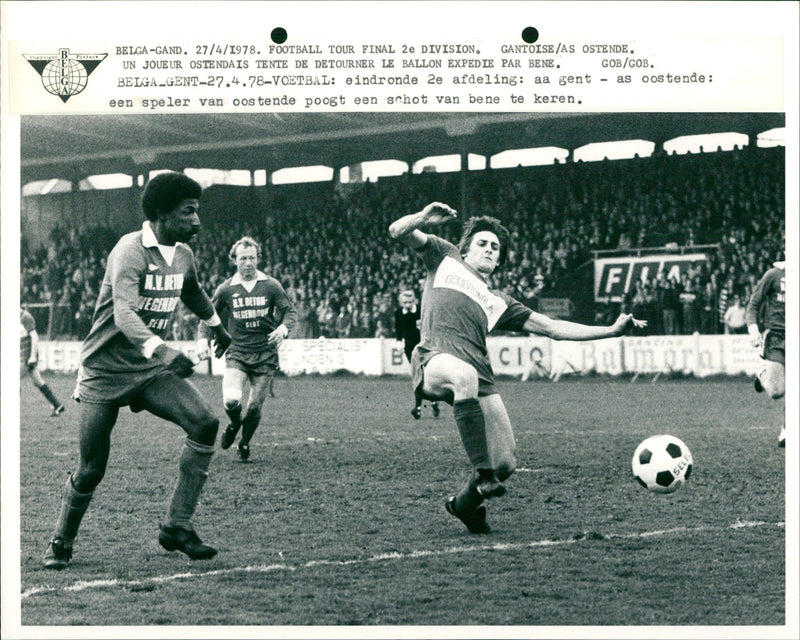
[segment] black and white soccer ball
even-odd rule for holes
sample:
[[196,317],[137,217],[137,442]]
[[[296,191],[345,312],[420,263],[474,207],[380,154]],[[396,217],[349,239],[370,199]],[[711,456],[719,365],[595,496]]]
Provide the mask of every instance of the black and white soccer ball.
[[689,478],[692,470],[693,462],[692,454],[686,444],[675,436],[663,434],[650,437],[645,440],[636,448],[632,461],[632,472],[639,484],[651,491],[659,493],[670,493],[675,491],[683,485]]

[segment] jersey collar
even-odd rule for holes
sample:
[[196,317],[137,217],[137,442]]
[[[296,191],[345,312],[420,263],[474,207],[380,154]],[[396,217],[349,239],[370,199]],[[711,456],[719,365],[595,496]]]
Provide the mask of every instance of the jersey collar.
[[[243,280],[238,272],[231,278],[231,285],[243,284]],[[267,280],[267,275],[260,271],[257,271],[256,277],[256,281],[260,281]]]
[[149,248],[157,247],[158,243],[157,239],[149,221],[145,221],[142,226],[142,243],[144,247]]

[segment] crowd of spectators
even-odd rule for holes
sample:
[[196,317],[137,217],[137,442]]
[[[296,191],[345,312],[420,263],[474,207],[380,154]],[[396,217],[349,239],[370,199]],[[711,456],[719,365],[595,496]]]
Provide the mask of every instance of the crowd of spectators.
[[[264,247],[261,269],[280,280],[297,306],[298,322],[293,338],[394,336],[393,315],[398,291],[409,286],[419,293],[425,268],[411,251],[388,240],[387,227],[392,220],[437,199],[462,209],[466,215],[488,214],[500,218],[512,232],[508,264],[492,283],[535,309],[542,298],[561,298],[574,292],[576,273],[590,280],[593,251],[714,245],[706,261],[674,281],[661,275],[633,285],[621,305],[649,321],[648,334],[724,333],[742,331],[740,307],[746,303],[754,284],[784,250],[784,149],[745,149],[723,152],[470,172],[465,190],[459,174],[420,174],[355,185],[331,185],[330,191],[304,198],[302,189],[293,189],[289,198],[277,186],[264,210],[226,212],[206,217],[206,197],[201,208],[204,229],[194,244],[200,280],[210,293],[234,271],[227,258],[229,248],[241,235],[253,235]],[[107,254],[120,233],[109,228],[75,229],[56,228],[48,245],[32,251],[22,244],[22,303],[54,303],[50,336],[81,338],[87,333]],[[177,315],[172,338],[194,339],[197,321],[183,309]],[[596,305],[597,321],[616,314],[620,305]],[[455,241],[461,228],[456,224],[437,231]],[[211,199],[212,207],[224,207],[225,199]]]

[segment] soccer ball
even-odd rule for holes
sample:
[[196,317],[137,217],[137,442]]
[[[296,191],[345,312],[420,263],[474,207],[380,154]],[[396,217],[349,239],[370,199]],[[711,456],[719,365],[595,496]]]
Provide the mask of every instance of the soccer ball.
[[670,493],[675,491],[679,488],[689,479],[692,469],[693,461],[691,453],[685,443],[675,436],[667,435],[657,435],[645,439],[635,450],[632,461],[632,471],[635,478],[641,485],[651,491],[659,493]]

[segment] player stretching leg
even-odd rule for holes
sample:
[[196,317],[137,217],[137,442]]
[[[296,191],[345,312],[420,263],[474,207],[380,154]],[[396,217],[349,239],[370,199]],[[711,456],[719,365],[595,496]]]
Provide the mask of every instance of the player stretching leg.
[[[773,400],[783,399],[785,392],[785,261],[774,262],[774,267],[766,272],[757,284],[751,296],[746,313],[748,330],[753,346],[760,350],[760,356],[763,362],[756,374],[754,385],[757,392],[766,392]],[[785,447],[785,426],[781,426],[778,446]],[[763,327],[759,327],[759,318],[763,318]]]
[[142,207],[147,219],[140,231],[122,236],[109,255],[90,331],[83,344],[75,397],[80,403],[80,467],[67,479],[62,496],[61,509],[53,536],[44,555],[44,567],[61,570],[69,564],[80,523],[106,470],[110,449],[110,437],[121,407],[128,405],[134,413],[144,410],[180,426],[187,434],[180,456],[178,479],[158,539],[164,549],[181,551],[193,559],[213,558],[217,551],[202,542],[190,523],[208,474],[219,422],[209,405],[187,378],[192,373],[195,362],[163,342],[175,308],[180,300],[211,327],[216,344],[215,352],[220,358],[231,340],[198,282],[193,253],[185,243],[199,233],[199,201],[202,191],[199,183],[180,173],[163,173],[153,178],[144,189]]
[[515,440],[511,424],[502,400],[496,389],[486,345],[486,336],[493,328],[541,334],[555,339],[588,340],[618,336],[631,326],[645,326],[645,322],[636,320],[629,314],[624,314],[610,327],[594,327],[550,318],[529,309],[503,292],[488,288],[487,280],[496,268],[503,265],[508,254],[509,232],[497,219],[485,216],[470,219],[466,224],[458,247],[439,237],[422,231],[421,227],[441,225],[456,219],[457,213],[446,204],[432,203],[419,212],[401,217],[389,226],[390,236],[419,252],[427,270],[421,305],[421,340],[412,354],[412,385],[427,399],[445,401],[453,405],[453,414],[465,449],[472,465],[473,473],[460,492],[446,502],[446,511],[463,522],[471,533],[490,533],[483,500],[505,494],[504,482],[515,470]]
[[[414,292],[410,289],[402,290],[398,298],[399,307],[395,312],[395,331],[396,339],[403,341],[405,354],[409,363],[411,363],[412,354],[414,349],[420,340],[420,312]],[[415,403],[411,413],[414,418],[418,420],[421,416],[422,394],[415,388],[414,393]],[[434,401],[431,406],[434,417],[438,417],[440,413],[438,402]]]
[[32,382],[52,406],[51,417],[58,417],[65,409],[63,405],[55,396],[49,386],[44,381],[38,368],[38,350],[39,338],[34,319],[28,311],[21,309],[20,323],[21,327],[20,335],[21,339],[20,350],[20,378],[29,376]]
[[[232,335],[232,342],[227,354],[222,386],[224,407],[230,421],[221,438],[221,449],[228,449],[233,443],[240,429],[242,434],[238,447],[239,460],[248,461],[250,456],[250,442],[260,422],[262,407],[267,394],[272,395],[272,383],[279,366],[278,347],[296,323],[296,312],[280,282],[258,270],[258,263],[261,257],[261,246],[252,238],[245,236],[237,241],[230,250],[229,257],[238,272],[218,287],[212,298],[213,305]],[[244,388],[249,381],[250,388],[246,411],[242,404]]]

